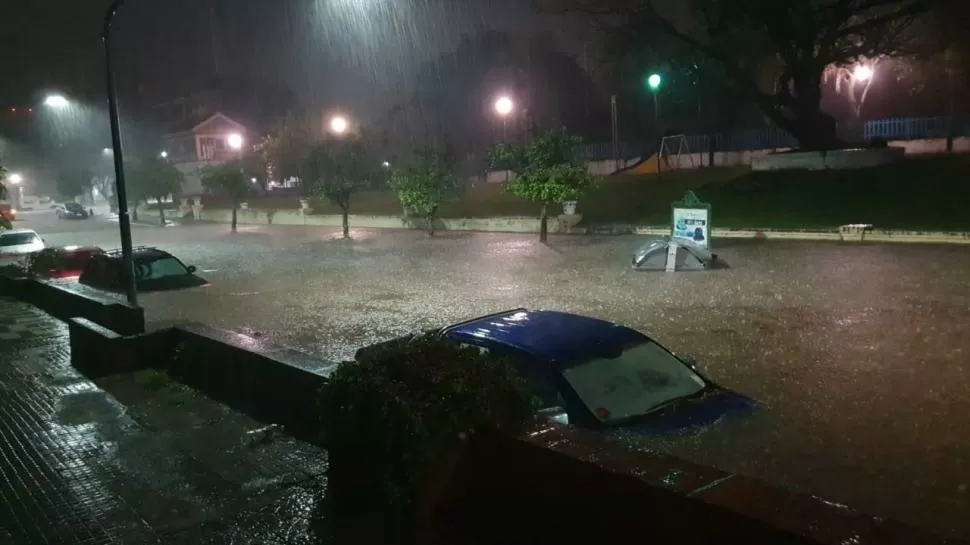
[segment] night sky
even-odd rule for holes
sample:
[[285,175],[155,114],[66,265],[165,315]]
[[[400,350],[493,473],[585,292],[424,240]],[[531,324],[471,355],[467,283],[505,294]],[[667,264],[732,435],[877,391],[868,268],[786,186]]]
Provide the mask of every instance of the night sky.
[[[215,73],[263,77],[289,87],[301,105],[313,107],[340,107],[356,112],[360,118],[375,116],[395,102],[421,62],[453,48],[463,33],[474,33],[484,28],[530,33],[561,29],[564,21],[533,14],[529,2],[521,0],[129,0],[116,18],[117,72],[123,101],[164,99],[198,89]],[[93,103],[99,103],[104,90],[99,34],[107,0],[45,0],[4,6],[4,83],[0,90],[0,106],[35,104],[50,89]],[[575,32],[559,32],[562,49],[577,50]]]

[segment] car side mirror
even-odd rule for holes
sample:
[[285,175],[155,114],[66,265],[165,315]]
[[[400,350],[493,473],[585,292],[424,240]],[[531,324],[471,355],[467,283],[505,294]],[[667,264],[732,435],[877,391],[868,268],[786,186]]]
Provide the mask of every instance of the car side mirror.
[[557,407],[550,407],[538,410],[538,414],[541,416],[563,425],[569,425],[569,417],[565,408],[556,406]]
[[187,269],[190,274],[194,274],[195,273],[197,269],[196,266],[192,265],[193,266],[188,266]]

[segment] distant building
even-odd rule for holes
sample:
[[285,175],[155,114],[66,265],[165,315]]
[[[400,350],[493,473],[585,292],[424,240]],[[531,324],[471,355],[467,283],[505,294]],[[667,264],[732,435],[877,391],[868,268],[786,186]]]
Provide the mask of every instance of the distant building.
[[222,163],[240,156],[241,150],[233,149],[230,144],[231,138],[240,137],[244,149],[253,144],[253,135],[246,127],[223,114],[218,112],[200,120],[188,121],[172,127],[162,138],[162,149],[168,158],[186,177],[182,191],[183,195],[197,195],[203,192],[199,172],[203,167]]

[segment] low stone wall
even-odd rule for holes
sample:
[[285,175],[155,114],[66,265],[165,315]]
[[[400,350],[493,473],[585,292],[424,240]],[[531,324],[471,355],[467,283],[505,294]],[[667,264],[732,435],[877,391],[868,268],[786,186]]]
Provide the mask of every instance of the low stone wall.
[[[631,451],[594,432],[546,422],[519,439],[484,430],[473,436],[449,464],[448,478],[440,478],[429,499],[426,516],[438,525],[460,529],[460,533],[474,535],[487,543],[502,543],[512,534],[522,543],[560,543],[600,539],[623,528],[623,534],[650,543],[705,544],[715,543],[844,545],[849,543],[894,544],[942,544],[948,541],[904,524],[861,513],[835,503],[773,487],[764,482],[652,452]],[[609,508],[590,508],[592,503]]]
[[185,323],[139,335],[123,336],[82,317],[68,320],[71,339],[71,364],[87,376],[95,378],[153,368],[166,371],[171,377],[260,420],[283,425],[293,433],[306,438],[314,433],[317,393],[326,380],[327,371],[335,365],[246,335],[217,329],[199,323]]
[[846,150],[790,152],[765,154],[753,157],[751,164],[752,170],[758,171],[795,169],[800,170],[833,170],[866,168],[875,166],[893,164],[903,159],[905,152],[902,148],[889,147],[885,148],[850,149]]
[[82,317],[122,335],[134,335],[145,332],[144,309],[137,307],[133,307],[108,295],[83,285],[73,284],[63,284],[37,279],[0,277],[0,294],[16,298],[31,304],[60,319],[65,320],[76,317]]

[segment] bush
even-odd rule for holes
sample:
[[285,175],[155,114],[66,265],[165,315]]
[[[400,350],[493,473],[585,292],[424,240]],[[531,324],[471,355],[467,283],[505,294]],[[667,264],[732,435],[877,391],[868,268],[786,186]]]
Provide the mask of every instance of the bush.
[[329,493],[335,509],[346,511],[382,511],[392,517],[410,517],[433,463],[458,444],[463,434],[483,426],[490,426],[515,434],[521,431],[532,415],[532,399],[524,382],[508,362],[480,354],[477,350],[427,338],[386,343],[360,355],[360,361],[341,363],[322,392],[323,442],[329,453]]
[[884,148],[888,148],[889,144],[887,139],[882,137],[872,137],[869,142],[869,148],[875,148],[879,149]]

